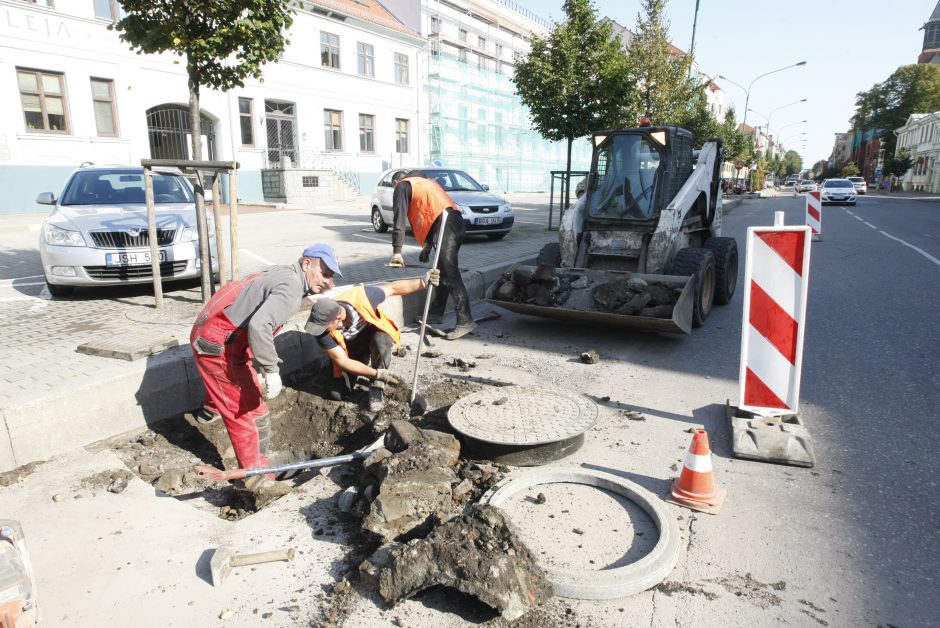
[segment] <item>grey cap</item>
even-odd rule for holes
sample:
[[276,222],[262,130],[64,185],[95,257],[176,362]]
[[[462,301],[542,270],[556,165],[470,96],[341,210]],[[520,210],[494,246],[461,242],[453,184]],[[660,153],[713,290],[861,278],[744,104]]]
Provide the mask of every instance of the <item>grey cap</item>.
[[328,328],[336,319],[341,307],[336,301],[327,298],[323,298],[316,301],[312,309],[305,327],[305,332],[315,336],[319,336],[326,332]]

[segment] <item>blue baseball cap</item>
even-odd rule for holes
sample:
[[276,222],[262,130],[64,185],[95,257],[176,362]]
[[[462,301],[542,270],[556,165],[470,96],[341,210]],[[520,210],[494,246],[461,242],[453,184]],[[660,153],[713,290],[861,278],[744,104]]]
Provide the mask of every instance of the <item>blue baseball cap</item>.
[[320,258],[334,274],[341,277],[342,276],[334,249],[330,245],[323,243],[315,243],[305,248],[302,254],[303,257],[314,258]]

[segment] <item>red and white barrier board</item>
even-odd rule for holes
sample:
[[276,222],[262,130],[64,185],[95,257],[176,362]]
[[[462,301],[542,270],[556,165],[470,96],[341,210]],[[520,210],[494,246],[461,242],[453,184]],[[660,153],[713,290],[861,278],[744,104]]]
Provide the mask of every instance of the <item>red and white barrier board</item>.
[[822,223],[822,217],[821,192],[809,192],[806,197],[806,219],[805,224],[812,229],[813,238],[822,235],[821,221]]
[[740,408],[762,415],[797,414],[798,407],[812,231],[810,226],[782,226],[782,211],[777,219],[777,225],[772,227],[752,227],[748,229],[746,249],[744,305],[740,373]]

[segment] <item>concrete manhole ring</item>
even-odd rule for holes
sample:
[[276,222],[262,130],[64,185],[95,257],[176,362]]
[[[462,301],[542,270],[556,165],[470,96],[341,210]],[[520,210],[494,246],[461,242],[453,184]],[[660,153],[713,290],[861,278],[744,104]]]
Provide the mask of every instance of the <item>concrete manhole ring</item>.
[[461,398],[451,406],[448,412],[448,420],[452,427],[464,435],[483,442],[499,445],[526,446],[542,445],[567,440],[581,435],[596,423],[598,411],[596,405],[584,396],[564,389],[530,386],[512,386],[481,390]]
[[480,500],[498,508],[515,494],[534,486],[558,483],[573,483],[596,487],[623,496],[637,505],[649,516],[659,531],[659,539],[651,551],[640,559],[628,565],[613,569],[593,571],[574,571],[542,566],[553,586],[555,594],[564,597],[582,599],[613,599],[627,596],[649,589],[664,580],[674,568],[679,558],[680,547],[678,523],[669,514],[659,498],[637,485],[611,474],[585,469],[557,469],[532,471],[502,481]]

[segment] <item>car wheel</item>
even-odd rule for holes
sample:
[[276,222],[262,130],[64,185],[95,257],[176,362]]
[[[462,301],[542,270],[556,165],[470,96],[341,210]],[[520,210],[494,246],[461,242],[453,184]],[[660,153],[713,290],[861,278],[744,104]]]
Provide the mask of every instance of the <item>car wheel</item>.
[[705,243],[705,248],[711,251],[715,259],[715,269],[716,269],[714,302],[720,305],[725,305],[730,302],[735,292],[738,272],[738,250],[736,240],[730,237],[711,237]]
[[692,324],[694,328],[701,327],[710,314],[714,301],[716,272],[714,256],[710,250],[703,248],[687,248],[679,251],[673,263],[673,273],[679,275],[691,275],[695,283],[693,296],[694,298]]
[[504,238],[508,235],[508,231],[503,233],[487,234],[487,236],[490,240],[494,240],[494,241],[503,239]]
[[384,220],[378,207],[373,207],[372,210],[371,220],[374,230],[379,233],[384,233],[388,231],[388,224]]
[[59,297],[68,296],[74,293],[75,289],[73,286],[67,286],[52,284],[46,280],[46,287],[51,296],[55,297]]

